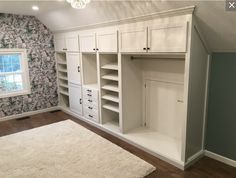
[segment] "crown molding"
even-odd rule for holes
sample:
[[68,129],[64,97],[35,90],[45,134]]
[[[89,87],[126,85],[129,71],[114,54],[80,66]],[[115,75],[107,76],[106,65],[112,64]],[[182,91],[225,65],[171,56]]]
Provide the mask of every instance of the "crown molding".
[[136,22],[148,20],[158,18],[168,17],[173,16],[184,15],[189,14],[193,14],[196,6],[189,6],[187,7],[181,8],[164,11],[158,12],[140,16],[133,17],[117,20],[110,21],[99,23],[92,24],[88,25],[73,27],[58,30],[54,30],[53,33],[61,33],[71,31],[83,30],[97,28],[107,26],[117,25],[122,24]]

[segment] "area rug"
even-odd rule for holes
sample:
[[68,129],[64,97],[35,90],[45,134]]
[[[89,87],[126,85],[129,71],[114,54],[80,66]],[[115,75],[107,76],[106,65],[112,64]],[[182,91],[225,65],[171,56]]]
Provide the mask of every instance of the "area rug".
[[155,170],[153,166],[125,150],[85,128],[69,120],[60,122],[37,128],[6,136],[0,138],[0,178],[134,178],[143,177],[149,174]]

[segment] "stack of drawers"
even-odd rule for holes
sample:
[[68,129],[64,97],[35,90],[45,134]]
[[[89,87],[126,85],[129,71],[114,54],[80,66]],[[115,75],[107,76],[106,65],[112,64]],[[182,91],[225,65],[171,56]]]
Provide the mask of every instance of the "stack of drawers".
[[99,118],[98,105],[98,90],[86,87],[83,87],[83,106],[84,116],[88,119],[97,122],[99,122]]

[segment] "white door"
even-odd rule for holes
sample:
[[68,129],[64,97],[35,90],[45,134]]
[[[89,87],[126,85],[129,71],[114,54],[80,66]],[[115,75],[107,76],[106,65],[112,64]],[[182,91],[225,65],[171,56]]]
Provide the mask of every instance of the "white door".
[[171,83],[163,82],[156,81],[146,80],[145,99],[145,110],[146,124],[149,128],[157,131],[162,134],[172,137],[180,139],[181,137],[182,125],[184,108],[183,101],[183,85]]
[[81,70],[80,61],[80,57],[79,53],[67,53],[67,70],[68,80],[70,83],[77,84],[81,84]]
[[95,33],[90,33],[92,34],[82,34],[79,36],[80,46],[80,51],[83,52],[95,52],[96,50],[96,46],[95,41],[96,43],[95,37]]
[[148,29],[148,52],[186,52],[186,48],[187,30],[187,25],[186,23],[182,24],[177,24],[158,26],[149,26]]
[[118,50],[117,33],[117,31],[108,31],[106,32],[101,32],[97,33],[97,47],[99,52],[117,52]]
[[66,34],[66,45],[67,51],[72,52],[78,52],[79,50],[79,44],[78,35],[76,34]]
[[82,115],[82,101],[81,92],[82,94],[81,89],[81,85],[76,85],[69,83],[69,103],[71,111],[72,111],[80,115]]
[[63,35],[55,35],[54,38],[55,51],[59,52],[64,51],[66,51],[66,49],[65,36]]
[[119,34],[119,46],[120,52],[147,52],[147,28],[145,27],[141,27],[143,28],[137,28],[121,30]]

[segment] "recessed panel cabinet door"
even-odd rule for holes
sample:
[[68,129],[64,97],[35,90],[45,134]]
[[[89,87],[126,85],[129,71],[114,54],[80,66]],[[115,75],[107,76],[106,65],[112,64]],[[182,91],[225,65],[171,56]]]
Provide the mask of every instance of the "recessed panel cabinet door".
[[117,37],[117,31],[110,31],[108,32],[101,32],[97,33],[97,47],[100,53],[101,52],[117,52],[118,50],[117,44],[118,46]]
[[145,27],[141,27],[143,28],[137,28],[121,30],[119,34],[119,42],[120,52],[147,52],[147,28]]
[[173,24],[162,26],[149,26],[148,29],[148,45],[149,49],[148,52],[186,52],[186,48],[187,30],[187,23],[181,24]]
[[183,94],[184,88],[183,90],[183,85],[165,82],[146,80],[145,97],[145,109],[146,125],[152,129],[158,131],[159,133],[167,135],[174,138],[180,139],[182,132],[182,123],[184,115]]
[[67,51],[75,52],[79,51],[79,44],[78,35],[74,34],[67,34],[66,37],[66,45]]
[[59,52],[64,51],[66,51],[66,47],[65,36],[63,35],[56,35],[58,36],[54,36],[55,51]]
[[96,50],[96,46],[95,41],[96,43],[95,37],[95,33],[90,33],[92,34],[82,34],[79,36],[80,42],[80,51],[83,52],[95,52]]
[[81,85],[76,85],[69,83],[69,103],[71,111],[72,111],[80,115],[82,115],[82,104]]
[[81,72],[80,63],[80,57],[79,53],[67,53],[67,70],[68,80],[70,83],[77,84],[81,84],[81,74],[80,70]]

